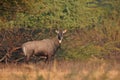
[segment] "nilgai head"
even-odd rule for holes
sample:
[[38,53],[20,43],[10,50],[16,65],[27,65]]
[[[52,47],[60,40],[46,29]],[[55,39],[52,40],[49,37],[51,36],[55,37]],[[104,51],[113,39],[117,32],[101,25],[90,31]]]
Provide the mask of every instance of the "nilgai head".
[[57,37],[59,41],[59,43],[61,43],[63,38],[63,34],[67,32],[67,30],[57,30],[54,32],[56,32],[58,36]]

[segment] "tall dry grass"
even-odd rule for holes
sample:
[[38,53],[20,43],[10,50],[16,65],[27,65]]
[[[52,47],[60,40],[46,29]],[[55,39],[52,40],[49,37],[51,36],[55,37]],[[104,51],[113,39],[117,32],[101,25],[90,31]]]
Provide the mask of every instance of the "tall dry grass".
[[41,62],[42,63],[35,63],[37,64],[32,63],[28,64],[10,64],[6,65],[4,64],[0,64],[0,80],[119,80],[120,78],[120,64],[115,62],[110,62],[94,58],[93,60],[93,58],[88,61],[57,61],[53,64],[50,64],[48,65]]

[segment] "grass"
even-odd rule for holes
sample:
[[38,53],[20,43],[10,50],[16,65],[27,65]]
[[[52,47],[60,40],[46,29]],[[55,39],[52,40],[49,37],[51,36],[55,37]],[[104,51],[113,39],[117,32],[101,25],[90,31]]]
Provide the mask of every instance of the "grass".
[[55,64],[51,64],[47,65],[43,63],[39,63],[35,64],[34,63],[26,64],[23,63],[19,64],[13,64],[11,63],[7,65],[3,64],[0,65],[0,80],[119,80],[120,78],[120,64],[116,62],[111,62],[98,59],[94,58],[95,59],[91,59],[88,61],[56,61]]

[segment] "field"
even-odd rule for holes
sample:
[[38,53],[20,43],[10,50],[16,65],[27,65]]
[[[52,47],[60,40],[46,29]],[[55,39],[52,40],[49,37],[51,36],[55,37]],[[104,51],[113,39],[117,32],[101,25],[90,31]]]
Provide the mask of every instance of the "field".
[[120,78],[120,64],[118,62],[114,61],[105,61],[101,59],[93,58],[88,61],[54,61],[54,64],[49,64],[49,65],[42,62],[35,63],[25,64],[26,63],[15,64],[11,63],[7,64],[0,64],[0,80],[119,80]]
[[[120,80],[120,23],[120,0],[0,0],[0,80]],[[57,60],[50,64],[45,64],[44,62],[40,61],[36,63],[32,62],[26,65],[21,58],[24,56],[22,50],[20,48],[22,44],[28,41],[40,40],[48,38],[52,38],[56,36],[55,30],[59,30],[60,29],[66,29],[68,33],[64,34],[64,38],[60,49],[56,53],[56,58]],[[36,57],[33,57],[31,61],[36,60]],[[19,62],[16,65],[17,60]],[[18,60],[21,59],[21,61]]]

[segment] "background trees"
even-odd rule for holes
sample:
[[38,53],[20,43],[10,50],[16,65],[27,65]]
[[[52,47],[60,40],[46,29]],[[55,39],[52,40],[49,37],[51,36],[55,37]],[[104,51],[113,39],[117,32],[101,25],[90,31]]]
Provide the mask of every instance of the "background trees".
[[[110,54],[114,53],[116,54],[120,52],[120,36],[120,13],[120,0],[0,0],[0,27],[2,32],[4,27],[5,31],[4,29],[5,32],[11,30],[10,32],[12,35],[11,31],[16,30],[23,30],[26,34],[27,35],[32,35],[31,37],[29,36],[30,40],[40,39],[47,38],[47,37],[55,35],[54,30],[54,29],[59,28],[64,28],[68,29],[68,33],[66,34],[63,46],[63,49],[58,52],[59,54],[60,52],[59,57],[63,57],[67,59],[70,58],[70,59],[74,58],[79,59],[91,57],[92,55],[99,56],[103,54],[107,55]],[[26,41],[28,41],[25,37],[25,40],[21,41],[20,40],[21,44]],[[1,33],[1,37],[2,36],[5,34]],[[38,32],[42,33],[44,33],[40,35]],[[21,32],[21,36],[23,35]],[[14,37],[16,36],[18,35],[14,35]],[[4,45],[4,43],[1,44]],[[29,31],[28,33],[26,32]]]

